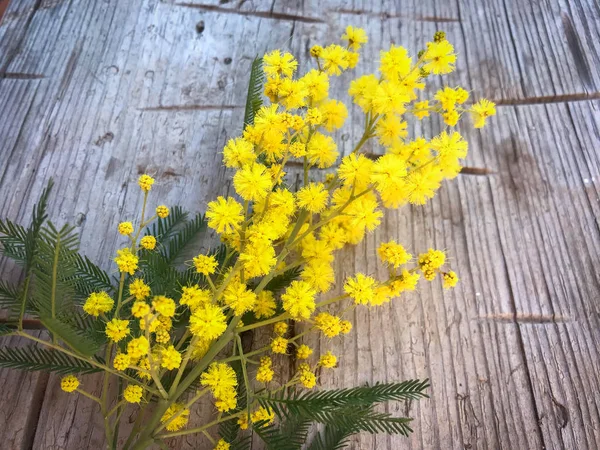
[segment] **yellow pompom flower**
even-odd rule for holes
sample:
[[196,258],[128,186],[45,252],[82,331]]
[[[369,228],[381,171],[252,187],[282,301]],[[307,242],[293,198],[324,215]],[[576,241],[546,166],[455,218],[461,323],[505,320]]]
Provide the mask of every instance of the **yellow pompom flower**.
[[302,344],[297,348],[296,353],[296,358],[301,360],[304,359],[308,359],[313,352],[311,348],[304,344]]
[[145,249],[149,250],[153,250],[156,246],[157,241],[155,237],[150,235],[148,235],[143,237],[140,241],[140,245]]
[[334,368],[337,364],[337,357],[330,352],[331,351],[329,351],[320,357],[319,361],[319,365],[326,368]]
[[175,369],[180,367],[182,359],[181,354],[177,351],[173,345],[171,345],[162,349],[160,354],[161,358],[161,367],[165,368],[169,370]]
[[286,354],[288,345],[289,343],[288,339],[286,339],[280,336],[277,337],[272,340],[271,345],[271,349],[273,353],[280,354]]
[[129,285],[129,291],[130,295],[134,297],[137,300],[143,300],[150,295],[150,288],[142,279],[136,278]]
[[352,324],[350,321],[344,320],[345,321],[341,321],[340,325],[342,334],[348,334],[352,329]]
[[285,322],[278,322],[274,324],[274,333],[277,335],[282,336],[287,332],[288,328],[288,324]]
[[165,296],[155,296],[152,301],[152,305],[155,311],[163,316],[168,317],[174,317],[176,309],[176,304],[174,300]]
[[206,371],[202,373],[200,380],[201,385],[210,388],[213,395],[217,398],[225,396],[233,389],[234,393],[237,385],[237,377],[235,372],[232,367],[224,363],[213,362]]
[[451,272],[444,273],[443,276],[443,285],[444,289],[449,289],[455,287],[459,280],[458,276],[457,275],[454,271],[449,271]]
[[117,353],[114,358],[113,362],[113,366],[116,370],[123,371],[127,369],[131,363],[131,360],[130,356],[124,353]]
[[427,252],[419,255],[418,263],[421,270],[432,269],[437,269],[444,265],[446,256],[443,251],[430,248]]
[[496,113],[495,103],[492,102],[486,99],[483,99],[471,107],[471,114],[474,124],[474,128],[482,128],[485,124],[487,118],[495,115]]
[[138,267],[139,258],[134,254],[133,254],[129,248],[124,248],[117,251],[117,257],[113,260],[117,263],[120,273],[128,273],[133,276]]
[[80,383],[76,376],[72,375],[66,375],[68,376],[64,376],[61,380],[61,389],[66,392],[69,393],[74,392],[78,387]]
[[206,289],[201,289],[197,284],[192,286],[182,286],[182,294],[179,303],[182,305],[187,305],[193,313],[199,306],[205,305],[211,302],[212,297],[212,293]]
[[321,111],[323,119],[323,124],[327,131],[331,132],[342,127],[348,115],[347,109],[344,103],[336,100],[329,100],[319,105],[319,110]]
[[299,207],[303,208],[312,213],[318,213],[325,209],[328,197],[328,192],[322,183],[316,183],[312,182],[302,188],[297,193],[297,203]]
[[121,235],[127,236],[133,233],[134,229],[133,224],[130,222],[121,222],[118,227],[118,230]]
[[301,370],[300,373],[299,377],[299,381],[302,385],[304,387],[308,389],[313,389],[316,385],[316,377],[314,373],[312,371],[308,370]]
[[275,313],[276,309],[276,305],[273,293],[271,291],[263,290],[258,294],[256,302],[253,311],[257,319],[260,319],[272,317]]
[[218,263],[214,255],[199,255],[193,258],[193,262],[197,272],[207,276],[211,274],[214,274],[217,267]]
[[236,316],[241,316],[246,312],[254,308],[258,296],[252,291],[247,289],[246,285],[238,281],[231,281],[223,293],[223,299],[225,304],[231,308]]
[[106,292],[102,291],[100,292],[94,292],[89,295],[85,302],[83,306],[83,310],[88,314],[97,317],[101,314],[108,312],[113,309],[114,301]]
[[233,184],[236,191],[244,200],[255,201],[265,198],[272,185],[271,177],[265,166],[258,163],[253,163],[245,166],[236,173],[233,178]]
[[373,100],[379,86],[379,81],[374,74],[368,74],[351,81],[348,93],[353,99],[353,101],[366,113],[372,110],[373,104]]
[[130,331],[129,325],[129,321],[125,320],[121,320],[114,317],[111,321],[106,324],[105,333],[112,341],[117,342],[129,335]]
[[274,373],[272,369],[272,361],[270,357],[266,356],[261,358],[260,363],[256,375],[256,379],[258,382],[265,383],[269,382],[273,379]]
[[446,74],[451,72],[455,69],[456,55],[454,52],[454,47],[445,39],[439,42],[431,42],[427,44],[427,48],[423,57],[424,62],[423,69],[426,71],[437,75],[442,74]]
[[208,209],[206,213],[206,216],[208,220],[208,226],[220,233],[230,233],[239,226],[244,219],[242,205],[234,199],[230,197],[226,199],[223,197],[218,197],[216,201],[212,201],[208,203]]
[[324,335],[329,338],[335,337],[341,333],[341,321],[339,317],[330,314],[326,312],[322,312],[316,315],[314,319],[316,327],[323,332]]
[[318,58],[322,55],[323,49],[323,47],[318,45],[315,45],[310,48],[310,55],[313,57]]
[[289,313],[292,319],[299,321],[308,319],[316,307],[315,300],[316,292],[308,282],[295,280],[286,288],[285,293],[281,295],[283,309]]
[[319,125],[323,122],[324,118],[323,117],[323,113],[317,108],[311,108],[307,110],[306,114],[305,119],[307,123],[314,126]]
[[378,253],[382,261],[386,262],[396,268],[410,261],[413,256],[405,250],[403,246],[399,244],[393,240],[386,243],[381,243],[378,249]]
[[460,115],[457,110],[452,110],[445,112],[443,115],[444,123],[449,126],[453,127],[457,124],[460,118]]
[[287,52],[283,53],[277,49],[263,56],[263,69],[266,75],[270,77],[292,77],[296,69],[298,64],[293,55]]
[[406,48],[399,46],[391,45],[389,51],[380,51],[380,71],[386,80],[397,82],[404,77],[410,72],[412,63],[412,58],[410,57]]
[[147,355],[150,349],[150,345],[148,341],[145,336],[140,336],[129,341],[127,345],[127,355],[133,360],[138,360],[142,357]]
[[323,49],[320,56],[323,61],[323,70],[330,75],[341,75],[342,72],[347,69],[349,65],[348,56],[348,51],[342,47],[336,44],[331,44]]
[[364,29],[350,26],[347,26],[344,33],[341,38],[343,40],[348,42],[348,47],[353,50],[359,50],[362,45],[368,42],[368,37]]
[[138,182],[139,185],[143,192],[148,192],[150,191],[155,180],[147,174],[144,174],[139,177]]
[[354,186],[359,192],[365,189],[369,185],[373,165],[372,161],[361,154],[353,153],[344,157],[338,169],[338,176],[343,181],[344,185],[350,188]]
[[190,411],[187,407],[186,409],[184,404],[178,403],[172,403],[169,407],[165,412],[161,418],[161,423],[167,423],[165,428],[169,431],[177,431],[183,428],[187,424],[189,420]]
[[223,160],[225,167],[238,169],[256,160],[256,156],[253,149],[253,144],[242,138],[235,138],[228,141],[223,151]]
[[386,115],[378,121],[375,128],[375,132],[381,145],[388,147],[398,143],[402,139],[408,137],[407,123],[394,114]]
[[143,394],[143,388],[138,385],[128,385],[123,392],[123,398],[129,403],[138,403],[141,401]]
[[398,295],[405,291],[410,291],[415,290],[417,283],[421,276],[418,273],[407,270],[403,270],[401,275],[391,283],[391,288],[393,295]]
[[366,304],[372,301],[374,293],[375,280],[371,277],[358,272],[354,278],[348,278],[344,286],[344,291],[354,300],[356,304]]
[[165,205],[160,205],[158,206],[157,206],[155,211],[157,216],[162,219],[163,219],[169,216],[169,208]]
[[315,260],[304,266],[301,276],[301,279],[306,282],[318,292],[323,293],[328,291],[335,280],[335,273],[329,262],[323,261]]
[[205,304],[205,305],[197,307],[192,314],[189,321],[190,324],[189,328],[191,333],[203,340],[211,340],[216,339],[222,335],[227,328],[226,316],[224,314],[220,306],[209,304]]
[[339,154],[337,151],[337,145],[331,136],[327,136],[315,131],[307,145],[307,155],[311,164],[315,164],[322,169],[331,167],[335,162]]
[[215,444],[214,450],[230,450],[230,444],[223,439],[219,439],[219,440],[216,445]]
[[144,301],[138,300],[133,303],[131,310],[132,315],[136,318],[140,319],[144,317],[148,314],[149,314],[151,309],[149,305]]

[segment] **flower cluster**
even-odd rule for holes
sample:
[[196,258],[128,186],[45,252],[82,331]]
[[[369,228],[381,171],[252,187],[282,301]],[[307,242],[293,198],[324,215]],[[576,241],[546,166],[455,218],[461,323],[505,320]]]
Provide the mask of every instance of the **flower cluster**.
[[[243,430],[251,423],[270,423],[275,414],[255,402],[238,411],[238,391],[243,378],[245,390],[252,391],[251,379],[267,390],[277,371],[274,359],[290,354],[298,360],[295,375],[284,385],[315,389],[321,369],[333,369],[341,363],[329,350],[311,362],[313,350],[290,331],[294,322],[303,322],[307,331],[319,332],[327,343],[351,332],[353,326],[347,318],[355,308],[378,307],[415,288],[420,278],[432,282],[439,274],[444,288],[453,288],[459,280],[455,272],[444,269],[447,254],[434,248],[415,257],[394,239],[380,244],[377,253],[388,274],[381,279],[366,273],[354,273],[337,286],[333,262],[345,247],[357,245],[380,225],[385,209],[424,204],[435,195],[443,181],[458,176],[469,145],[454,127],[467,112],[478,129],[495,113],[495,105],[486,99],[469,104],[469,94],[464,88],[445,86],[428,99],[423,95],[429,76],[451,73],[456,66],[456,52],[441,32],[414,57],[403,47],[393,45],[379,54],[379,72],[360,76],[351,82],[347,93],[364,114],[365,128],[354,149],[341,158],[333,133],[344,126],[349,111],[343,101],[330,97],[330,81],[359,64],[361,48],[369,39],[361,28],[347,27],[340,43],[310,48],[315,67],[300,76],[297,61],[290,53],[274,50],[263,57],[264,94],[271,102],[259,108],[240,136],[229,139],[223,150],[223,164],[233,171],[234,194],[207,203],[206,224],[221,238],[225,251],[197,253],[187,264],[186,280],[175,293],[166,291],[142,269],[155,252],[161,251],[161,234],[140,233],[153,220],[165,221],[170,209],[160,204],[152,217],[146,217],[147,200],[155,179],[143,174],[138,182],[145,198],[140,222],[120,222],[117,231],[128,239],[128,245],[118,250],[115,260],[120,274],[119,295],[114,298],[106,292],[91,292],[82,310],[102,321],[109,343],[107,362],[130,383],[122,391],[122,401],[138,404],[156,395],[169,405],[161,411],[160,428],[175,433],[187,425],[191,404],[209,391],[216,411],[237,419]],[[244,354],[240,333],[263,326],[272,326],[271,342],[266,347]],[[409,136],[409,121],[420,120],[438,113],[447,127],[436,136]],[[200,368],[192,381],[200,388],[189,403],[180,403],[179,384],[196,362]],[[286,170],[291,162],[302,168],[303,184],[293,191],[287,181]],[[273,278],[290,273],[296,274],[279,293],[269,286]],[[64,391],[71,392],[78,388],[77,377],[67,376],[60,382]],[[326,307],[338,302],[348,302],[339,315]],[[221,438],[214,448],[227,449],[230,444]],[[367,144],[383,148],[381,152],[366,152]],[[323,298],[335,288],[340,295]],[[232,361],[242,367],[236,373]]]

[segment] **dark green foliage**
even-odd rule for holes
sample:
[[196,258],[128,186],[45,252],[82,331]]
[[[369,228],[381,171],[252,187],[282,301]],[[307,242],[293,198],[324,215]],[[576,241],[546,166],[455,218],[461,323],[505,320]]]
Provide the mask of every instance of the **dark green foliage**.
[[10,335],[12,333],[16,330],[16,324],[15,324],[6,323],[0,324],[0,336]]
[[83,300],[89,296],[92,292],[106,291],[109,295],[114,292],[114,288],[110,278],[107,273],[91,262],[88,257],[75,253],[72,263],[73,263],[75,270],[73,281],[76,294],[79,300]]
[[253,430],[262,439],[268,450],[301,450],[306,441],[307,436],[311,425],[311,421],[305,418],[292,416],[285,420],[278,426],[274,424],[268,425],[263,421],[253,424]]
[[175,206],[170,209],[169,215],[165,218],[159,218],[151,225],[153,226],[147,228],[146,235],[151,235],[155,237],[158,243],[164,243],[187,219],[188,213],[183,211],[183,208],[179,206]]
[[254,124],[254,118],[263,103],[262,98],[262,94],[265,78],[263,71],[263,65],[262,58],[256,56],[251,65],[250,77],[247,95],[244,118],[244,127]]
[[297,279],[300,275],[302,271],[301,267],[294,267],[275,277],[267,283],[265,289],[276,293],[283,290],[289,286],[291,282]]
[[206,222],[204,216],[199,213],[191,220],[185,223],[180,230],[171,233],[167,240],[163,240],[163,245],[159,247],[159,250],[164,259],[171,264],[175,262],[187,245],[191,243],[197,237],[199,233],[206,230]]
[[[266,443],[268,448],[284,448],[295,449],[295,440],[304,442],[306,438],[303,429],[313,423],[326,424],[324,432],[316,436],[310,446],[311,450],[342,449],[352,434],[360,432],[398,434],[406,436],[412,431],[409,424],[412,419],[394,417],[389,414],[374,411],[374,406],[378,403],[390,400],[410,400],[426,397],[424,390],[429,386],[428,381],[410,380],[400,383],[378,384],[371,386],[344,389],[298,393],[294,391],[282,391],[273,395],[260,395],[256,397],[260,405],[273,411],[283,424],[279,427],[271,426],[256,431]],[[297,430],[295,435],[289,434],[292,429]]]
[[21,293],[18,288],[0,280],[0,309],[6,310],[12,315],[18,315],[21,305]]
[[98,368],[82,360],[68,356],[61,352],[39,348],[34,346],[29,347],[13,348],[0,348],[0,366],[30,371],[38,371],[55,372],[59,374],[81,373],[85,374],[101,371]]
[[100,348],[99,342],[95,341],[79,330],[64,320],[60,320],[56,318],[48,317],[41,315],[40,319],[45,327],[56,337],[60,339],[68,346],[77,352],[85,356],[93,356]]

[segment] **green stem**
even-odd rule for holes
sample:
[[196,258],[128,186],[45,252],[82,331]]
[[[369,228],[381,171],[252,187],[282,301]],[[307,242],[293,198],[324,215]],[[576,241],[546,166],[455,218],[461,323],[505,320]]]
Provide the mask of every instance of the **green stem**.
[[158,435],[159,438],[167,438],[197,433],[205,430],[223,422],[241,417],[246,412],[241,412],[239,413],[233,414],[220,419],[215,420],[204,425],[200,427],[185,430],[181,431]]
[[97,397],[83,390],[78,388],[76,391],[81,394],[92,400],[100,405],[101,405],[101,400]]
[[31,274],[28,274],[24,282],[24,287],[21,305],[19,317],[18,327],[18,331],[21,332],[23,331],[23,323],[25,312],[28,294],[29,287],[31,278]]
[[250,415],[250,406],[252,402],[251,399],[251,388],[248,377],[247,373],[246,360],[245,356],[243,352],[242,342],[239,334],[236,334],[236,338],[239,354],[240,352],[241,364],[242,372],[245,385],[246,394],[247,400],[247,408],[248,420]]

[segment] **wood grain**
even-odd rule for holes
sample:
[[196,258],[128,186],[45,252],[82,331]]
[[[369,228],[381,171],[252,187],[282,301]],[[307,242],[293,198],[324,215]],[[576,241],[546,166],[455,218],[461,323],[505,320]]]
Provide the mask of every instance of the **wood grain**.
[[[388,411],[415,417],[411,438],[363,435],[353,438],[353,449],[454,448],[594,448],[600,440],[599,369],[600,228],[599,77],[600,13],[595,2],[554,0],[548,2],[439,0],[376,3],[358,0],[292,1],[85,2],[80,0],[12,0],[0,24],[0,204],[2,215],[25,221],[48,176],[57,181],[51,207],[53,220],[78,224],[85,253],[94,260],[107,261],[121,242],[113,229],[122,217],[134,217],[141,204],[134,193],[137,174],[148,171],[158,178],[153,201],[204,210],[207,200],[230,189],[219,153],[227,138],[240,131],[250,61],[270,48],[291,48],[306,69],[310,45],[336,40],[347,23],[365,27],[370,37],[358,73],[376,70],[379,49],[394,41],[416,52],[437,29],[444,29],[459,52],[459,68],[445,82],[464,85],[476,98],[487,97],[498,101],[498,115],[482,132],[460,128],[471,143],[467,166],[487,169],[477,176],[459,175],[428,206],[390,211],[381,228],[361,245],[338,256],[337,292],[346,276],[358,271],[384,275],[375,253],[379,241],[395,238],[415,253],[431,247],[446,248],[462,281],[456,290],[444,293],[436,282],[378,309],[356,309],[352,314],[355,330],[343,340],[305,340],[322,352],[330,350],[340,356],[340,369],[321,373],[321,386],[337,387],[418,377],[431,379],[430,399],[410,404],[389,404]],[[97,409],[88,399],[67,395],[58,390],[58,378],[1,370],[0,411],[19,411],[0,415],[0,439],[10,448],[61,449],[102,447],[103,433]],[[362,114],[353,106],[346,125],[337,136],[342,153],[350,151],[361,132]],[[169,442],[170,448],[208,448],[204,437],[192,436]],[[432,136],[442,128],[437,119],[411,125],[410,132]],[[332,96],[344,99],[351,73],[335,81]],[[200,424],[213,408],[207,401],[191,419]],[[98,390],[98,376],[88,376],[85,387]],[[0,273],[13,273],[13,268],[0,261]],[[282,379],[291,369],[282,362],[279,371]],[[254,338],[255,346],[269,340],[263,334]],[[368,151],[377,154],[382,150],[369,144]],[[2,345],[23,345],[14,339]]]

